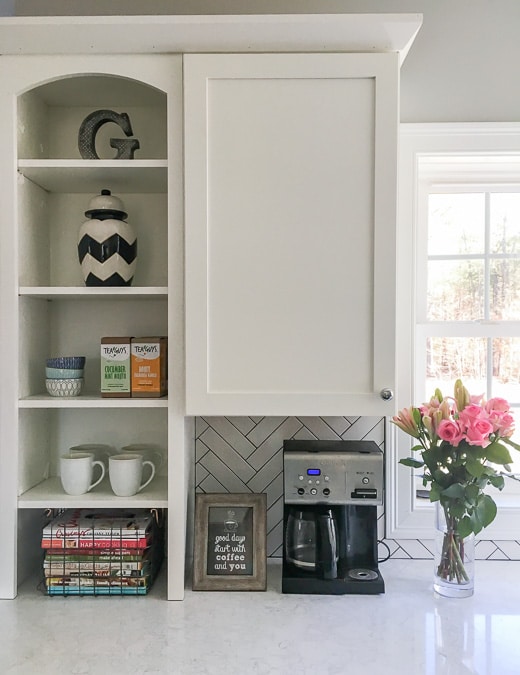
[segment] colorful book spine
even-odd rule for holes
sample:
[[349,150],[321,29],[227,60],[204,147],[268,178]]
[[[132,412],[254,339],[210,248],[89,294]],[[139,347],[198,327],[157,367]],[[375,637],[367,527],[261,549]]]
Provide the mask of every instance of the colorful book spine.
[[106,587],[129,588],[145,587],[149,586],[151,580],[149,575],[137,578],[131,577],[88,577],[84,576],[80,577],[71,577],[67,575],[65,576],[47,577],[45,581],[48,588],[53,586],[76,587],[76,586],[101,588]]
[[150,545],[150,539],[146,538],[136,539],[135,537],[131,539],[112,538],[104,539],[98,537],[94,538],[90,537],[86,538],[76,537],[78,538],[67,538],[66,539],[48,538],[42,538],[41,543],[41,547],[45,549],[59,548],[74,549],[110,549],[117,545],[118,548],[145,549]]
[[60,576],[81,577],[138,577],[150,574],[150,565],[140,569],[126,569],[114,567],[103,569],[96,567],[92,569],[87,569],[83,566],[74,568],[75,567],[60,566],[44,567],[44,573],[46,577],[56,577]]
[[118,562],[143,561],[150,556],[150,549],[123,549],[111,548],[106,550],[102,549],[85,548],[78,552],[69,549],[59,548],[47,549],[45,556],[45,560],[60,562],[92,562],[103,561],[107,562],[114,561]]
[[98,586],[89,588],[84,586],[55,586],[47,588],[47,593],[49,596],[68,595],[79,595],[83,596],[88,595],[146,595],[150,589],[147,587],[100,587]]

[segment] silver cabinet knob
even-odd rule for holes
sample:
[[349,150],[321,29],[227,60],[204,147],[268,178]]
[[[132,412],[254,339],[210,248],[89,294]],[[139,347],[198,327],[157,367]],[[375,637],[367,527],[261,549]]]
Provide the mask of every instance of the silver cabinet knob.
[[392,390],[388,388],[385,388],[380,391],[380,396],[383,400],[388,401],[393,399],[394,394]]

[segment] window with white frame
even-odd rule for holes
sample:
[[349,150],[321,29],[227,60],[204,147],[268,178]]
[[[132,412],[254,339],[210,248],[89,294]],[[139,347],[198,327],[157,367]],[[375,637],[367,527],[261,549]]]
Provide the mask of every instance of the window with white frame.
[[[517,424],[516,442],[520,435],[520,126],[487,125],[403,125],[401,139],[398,307],[400,338],[398,408],[427,401],[437,387],[445,394],[451,394],[454,381],[460,377],[471,393],[504,397],[511,403]],[[404,467],[392,470],[394,495],[389,504],[389,536],[424,536],[425,528],[431,529],[431,505],[420,477]],[[497,521],[485,533],[486,538],[518,539],[520,528],[520,454],[512,450],[513,461],[503,492],[491,491],[499,507]],[[396,430],[392,463],[409,454],[410,440]]]

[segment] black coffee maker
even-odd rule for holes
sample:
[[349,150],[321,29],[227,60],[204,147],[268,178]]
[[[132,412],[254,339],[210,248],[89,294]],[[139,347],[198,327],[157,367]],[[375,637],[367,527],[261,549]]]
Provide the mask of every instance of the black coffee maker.
[[373,441],[320,441],[286,440],[284,444],[284,531],[282,593],[339,594],[373,594],[384,593],[384,582],[378,568],[377,535],[377,506],[382,504],[383,482],[383,454]]

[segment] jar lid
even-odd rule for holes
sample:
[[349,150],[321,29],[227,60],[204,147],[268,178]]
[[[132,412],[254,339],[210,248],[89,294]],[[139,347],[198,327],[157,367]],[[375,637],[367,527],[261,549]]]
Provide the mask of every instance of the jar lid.
[[126,219],[128,214],[124,210],[124,205],[121,199],[112,195],[110,190],[106,189],[102,189],[101,194],[94,197],[90,200],[88,209],[85,213],[85,216],[90,217],[97,215],[99,211],[105,217],[113,217],[117,219]]

